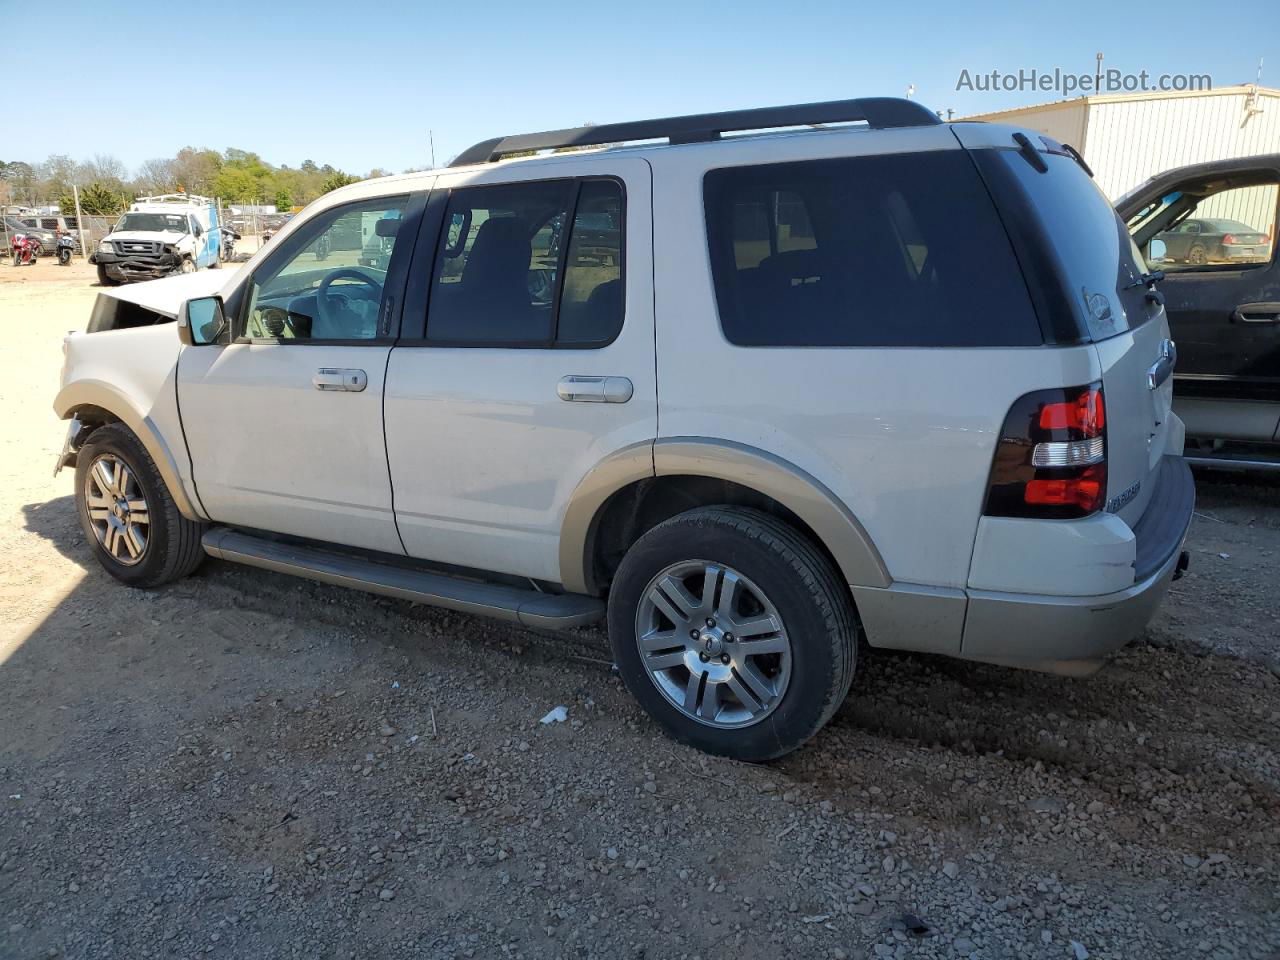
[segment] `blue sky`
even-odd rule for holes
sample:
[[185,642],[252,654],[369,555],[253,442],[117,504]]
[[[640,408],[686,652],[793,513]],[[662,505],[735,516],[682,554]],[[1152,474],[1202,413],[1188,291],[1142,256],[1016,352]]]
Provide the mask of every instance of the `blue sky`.
[[0,0],[0,28],[7,48],[38,51],[34,93],[7,99],[0,114],[0,159],[38,161],[51,153],[116,155],[131,166],[189,145],[257,150],[269,163],[297,165],[307,157],[357,173],[429,165],[428,130],[434,130],[437,163],[488,136],[597,122],[868,95],[901,95],[914,83],[916,99],[933,109],[954,108],[960,115],[1059,98],[1057,94],[957,92],[960,71],[1068,70],[1092,74],[1096,51],[1106,53],[1106,66],[1128,71],[1208,73],[1217,86],[1253,80],[1259,57],[1271,54],[1262,82],[1280,87],[1280,3],[1270,0],[1232,8],[1175,0],[1152,3],[931,3],[912,0],[876,4],[743,0],[731,4],[659,1],[570,3],[463,0],[454,2],[223,0],[200,4],[132,0],[55,3]]

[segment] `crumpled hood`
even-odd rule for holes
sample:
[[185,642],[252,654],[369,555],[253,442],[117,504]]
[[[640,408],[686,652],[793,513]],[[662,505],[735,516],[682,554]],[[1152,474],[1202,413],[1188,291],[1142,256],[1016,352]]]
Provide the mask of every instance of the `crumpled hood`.
[[189,234],[173,231],[122,231],[109,234],[104,240],[109,241],[128,241],[132,240],[150,242],[159,241],[168,244],[175,244]]
[[99,295],[137,304],[149,310],[175,319],[182,304],[190,299],[219,294],[235,274],[229,271],[206,270],[136,283],[126,286],[102,289]]

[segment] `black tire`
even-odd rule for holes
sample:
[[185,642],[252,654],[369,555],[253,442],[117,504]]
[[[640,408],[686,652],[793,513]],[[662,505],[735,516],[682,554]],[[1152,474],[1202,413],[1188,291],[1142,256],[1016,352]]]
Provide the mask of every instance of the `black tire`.
[[98,281],[101,286],[114,286],[119,285],[119,281],[109,276],[103,264],[98,264],[96,267]]
[[1193,265],[1202,265],[1207,263],[1207,253],[1206,248],[1198,244],[1189,251],[1187,262]]
[[[108,573],[125,584],[141,588],[155,587],[186,577],[199,566],[205,555],[200,541],[206,524],[189,520],[180,513],[153,460],[132,431],[117,422],[94,430],[78,451],[75,479],[77,511],[85,538],[98,561]],[[88,515],[86,496],[86,481],[88,473],[96,459],[103,454],[111,455],[126,465],[135,477],[148,506],[149,524],[145,546],[138,561],[132,565],[123,564],[105,549]]]
[[[859,627],[849,590],[829,560],[809,540],[781,520],[755,509],[712,505],[680,514],[651,529],[630,548],[618,570],[609,595],[608,621],[611,644],[623,680],[634,697],[673,738],[707,752],[753,762],[772,759],[792,751],[818,733],[844,700],[854,675]],[[791,680],[773,711],[754,724],[729,728],[707,725],[684,714],[661,693],[642,662],[637,639],[637,613],[643,594],[655,576],[673,564],[696,559],[726,565],[746,576],[766,593],[781,618],[791,643]]]
[[59,249],[57,257],[59,264],[64,266],[69,264],[71,260],[71,252],[65,248]]

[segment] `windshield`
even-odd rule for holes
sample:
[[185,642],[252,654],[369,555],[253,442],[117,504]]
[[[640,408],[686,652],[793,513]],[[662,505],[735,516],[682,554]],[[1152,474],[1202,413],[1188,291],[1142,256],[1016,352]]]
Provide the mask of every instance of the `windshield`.
[[158,232],[169,231],[181,233],[188,233],[186,216],[174,214],[146,213],[127,213],[121,217],[115,227],[115,231],[137,231]]

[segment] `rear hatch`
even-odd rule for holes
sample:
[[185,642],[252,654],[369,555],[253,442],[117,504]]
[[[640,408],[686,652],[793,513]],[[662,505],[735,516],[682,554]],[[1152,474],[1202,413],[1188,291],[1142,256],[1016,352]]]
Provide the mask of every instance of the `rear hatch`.
[[1156,284],[1146,282],[1140,256],[1114,209],[1081,164],[1053,139],[1007,127],[965,124],[952,127],[983,174],[1013,240],[1049,344],[1093,344],[1100,365],[1106,416],[1107,508],[1133,526],[1146,508],[1171,431],[1172,370],[1168,323]]

